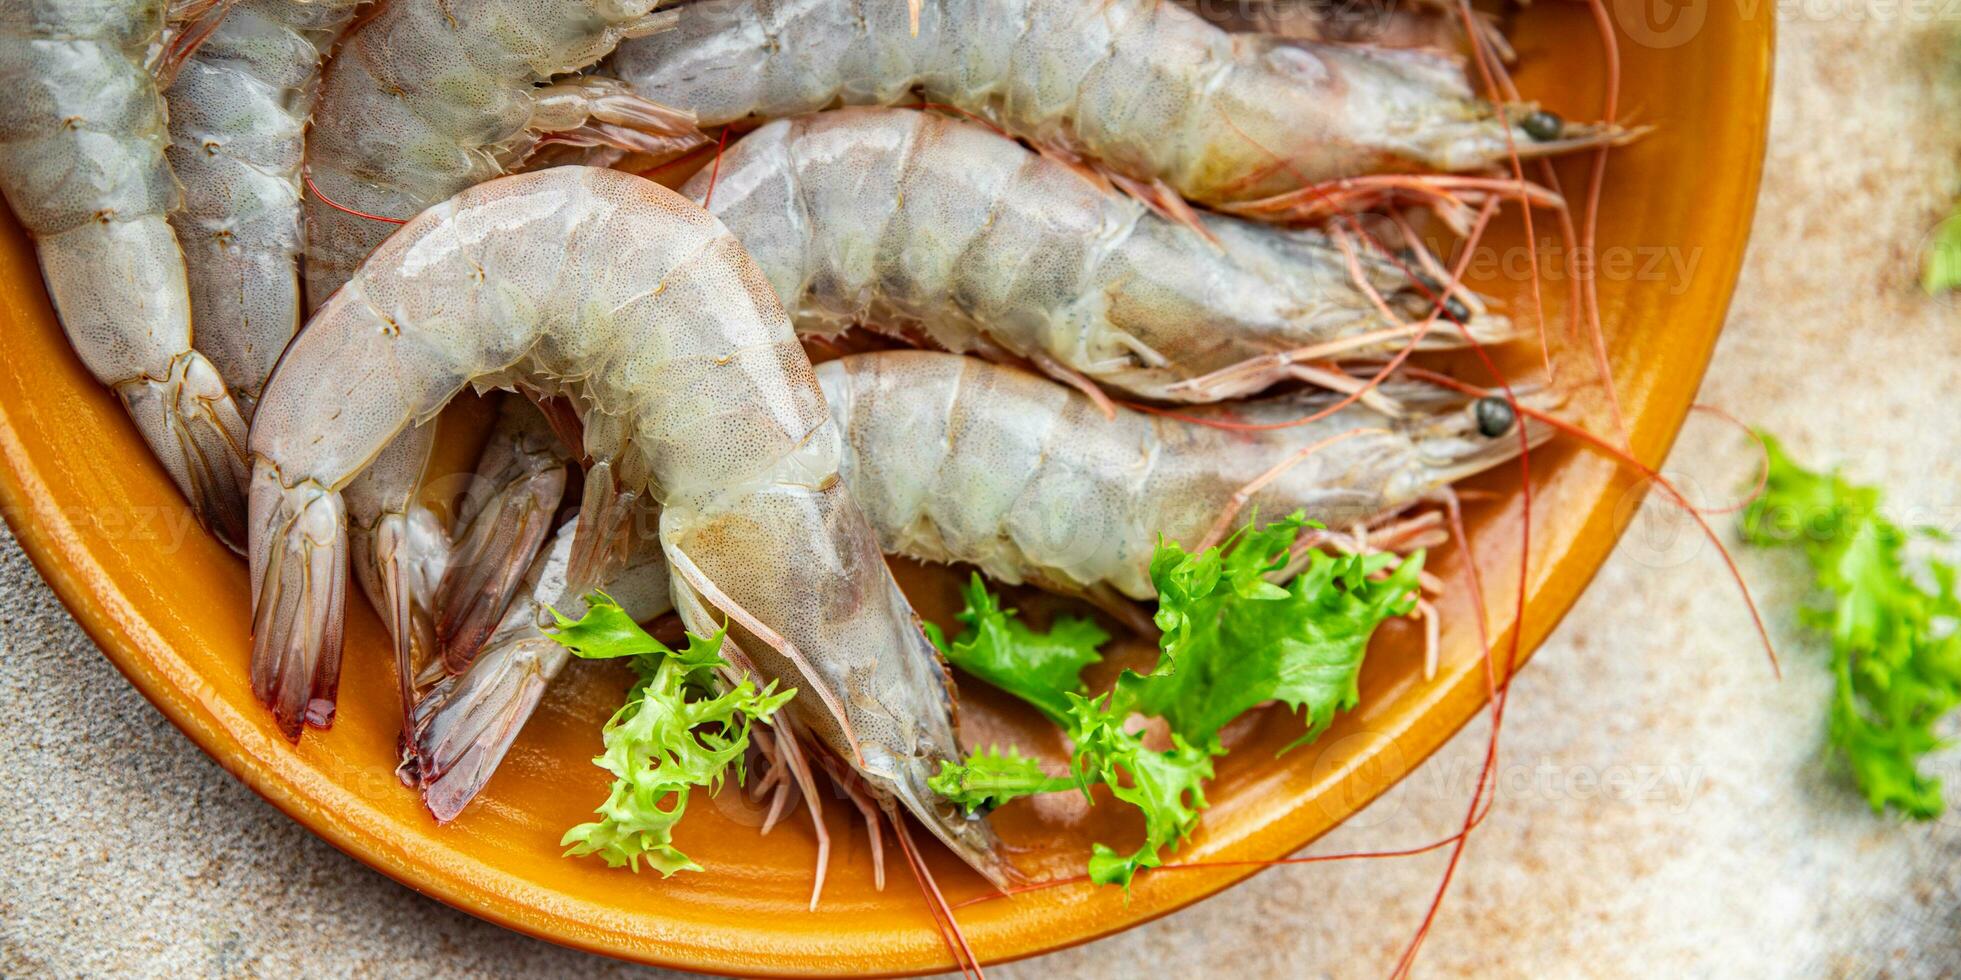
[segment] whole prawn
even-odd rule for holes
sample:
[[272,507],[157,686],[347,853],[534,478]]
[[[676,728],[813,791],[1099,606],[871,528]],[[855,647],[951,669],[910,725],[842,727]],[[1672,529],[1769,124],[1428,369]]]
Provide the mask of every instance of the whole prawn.
[[234,548],[245,545],[245,423],[212,362],[195,350],[183,253],[166,216],[181,199],[165,156],[168,140],[163,103],[152,70],[164,57],[165,0],[15,0],[0,5],[0,103],[0,189],[36,245],[42,272],[68,340],[90,373],[113,390],[204,526]]
[[304,128],[312,106],[316,77],[326,52],[362,0],[242,0],[212,13],[223,17],[183,65],[167,93],[171,142],[167,157],[184,191],[184,205],[170,216],[184,249],[198,348],[212,360],[247,420],[277,357],[301,322],[299,259],[304,243],[300,224]]
[[622,45],[614,69],[638,91],[693,111],[706,124],[806,114],[838,103],[891,105],[917,97],[972,113],[1061,157],[1087,161],[1169,211],[1184,200],[1276,219],[1298,217],[1321,205],[1319,183],[1350,177],[1417,170],[1481,172],[1508,160],[1512,148],[1529,157],[1625,139],[1614,127],[1569,124],[1528,104],[1496,106],[1475,96],[1457,63],[1437,52],[1384,49],[1229,33],[1164,0],[923,0],[914,32],[900,3],[838,3],[833,0],[702,0],[680,8],[677,29]]
[[551,80],[594,64],[625,38],[659,31],[673,22],[672,13],[655,13],[656,0],[391,0],[349,33],[326,68],[305,154],[316,192],[306,200],[306,289],[309,308],[318,308],[398,222],[466,188],[515,169],[545,140],[614,145],[654,154],[678,151],[702,142],[691,117],[634,95],[614,80],[592,77]]
[[[1335,396],[1312,392],[1164,415],[1121,408],[1114,419],[1104,418],[1089,398],[1024,371],[934,351],[893,351],[844,357],[816,367],[831,413],[847,439],[844,479],[888,552],[923,560],[973,564],[994,579],[1088,597],[1109,608],[1117,598],[1155,599],[1148,563],[1161,537],[1194,549],[1230,507],[1275,517],[1299,510],[1335,529],[1350,529],[1401,512],[1452,483],[1515,457],[1520,449],[1515,413],[1500,399],[1475,400],[1426,384],[1392,381],[1387,387],[1411,412],[1392,418],[1358,403],[1303,425],[1284,425],[1327,408]],[[1528,419],[1527,441],[1542,443],[1552,430]]]
[[581,418],[589,470],[577,537],[567,576],[570,594],[601,584],[625,561],[620,525],[640,494],[661,503],[660,535],[683,622],[703,634],[726,624],[745,666],[801,691],[791,717],[870,784],[889,814],[901,803],[979,872],[1000,883],[1013,876],[988,825],[965,817],[926,786],[941,762],[958,759],[948,678],[837,473],[843,444],[804,353],[761,273],[722,225],[687,200],[643,179],[605,169],[567,167],[490,181],[427,210],[392,236],[312,319],[290,346],[261,400],[252,435],[251,552],[255,612],[252,684],[289,737],[298,737],[308,703],[332,692],[320,670],[338,656],[347,553],[343,489],[404,428],[430,418],[462,388],[525,387],[572,402]]
[[[894,351],[848,356],[815,367],[833,419],[846,437],[841,474],[887,552],[926,561],[971,563],[995,579],[1082,596],[1128,619],[1128,600],[1155,597],[1148,566],[1160,535],[1194,548],[1241,492],[1282,466],[1243,502],[1261,515],[1301,511],[1338,529],[1381,522],[1454,482],[1510,459],[1520,450],[1516,416],[1502,399],[1476,400],[1428,385],[1397,380],[1390,387],[1422,414],[1393,419],[1358,404],[1308,425],[1258,429],[1326,406],[1326,395],[1302,394],[1233,406],[1198,408],[1204,422],[1122,409],[1115,420],[1103,418],[1091,399],[1038,376],[976,359],[935,352]],[[536,632],[550,622],[542,609],[566,596],[561,580],[570,545],[562,534],[480,656],[462,674],[446,679],[418,705],[415,742],[425,766],[424,798],[439,819],[451,819],[482,788],[567,656]],[[668,611],[666,594],[641,590],[622,604],[643,622]],[[661,555],[649,549],[634,560],[643,577],[658,567]],[[1528,420],[1527,442],[1537,445],[1551,430]],[[1255,428],[1235,432],[1204,423],[1227,421]]]
[[996,132],[940,115],[903,109],[859,108],[772,122],[735,144],[715,170],[698,175],[682,192],[705,202],[755,257],[803,333],[834,334],[856,324],[922,334],[935,345],[955,352],[1005,351],[1084,388],[1079,379],[1161,401],[1208,402],[1243,396],[1289,378],[1357,390],[1351,379],[1310,362],[1393,353],[1415,339],[1427,349],[1462,345],[1466,332],[1485,344],[1509,338],[1512,326],[1467,290],[1453,289],[1445,300],[1452,319],[1416,324],[1432,311],[1434,292],[1387,261],[1319,231],[1285,229],[1216,215],[1199,215],[1200,231],[1158,216],[1136,202]]

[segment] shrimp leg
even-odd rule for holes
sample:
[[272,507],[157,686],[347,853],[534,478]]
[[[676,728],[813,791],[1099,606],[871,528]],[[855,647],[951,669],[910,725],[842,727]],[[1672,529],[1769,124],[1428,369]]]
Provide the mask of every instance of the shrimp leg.
[[448,672],[461,672],[498,627],[540,548],[544,546],[568,481],[567,455],[544,415],[524,398],[505,398],[495,429],[459,509],[454,549],[434,599],[435,639]]

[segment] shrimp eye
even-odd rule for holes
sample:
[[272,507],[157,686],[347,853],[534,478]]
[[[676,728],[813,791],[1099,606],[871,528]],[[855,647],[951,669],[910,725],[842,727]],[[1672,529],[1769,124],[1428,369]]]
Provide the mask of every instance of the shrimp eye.
[[1508,432],[1515,422],[1515,414],[1509,403],[1501,398],[1489,396],[1478,399],[1474,406],[1474,413],[1479,433],[1486,438],[1496,438]]
[[1454,323],[1461,326],[1467,323],[1472,317],[1472,311],[1456,296],[1448,296],[1443,305],[1443,311],[1446,317]]
[[1548,142],[1559,139],[1563,133],[1564,121],[1559,115],[1542,109],[1533,111],[1520,120],[1519,126],[1532,140],[1539,142]]

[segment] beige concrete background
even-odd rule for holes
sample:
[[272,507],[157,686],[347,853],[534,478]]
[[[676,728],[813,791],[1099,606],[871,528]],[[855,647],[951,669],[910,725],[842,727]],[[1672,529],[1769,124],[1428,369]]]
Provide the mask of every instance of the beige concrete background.
[[[1713,552],[1693,544],[1676,517],[1652,502],[1617,555],[1517,685],[1502,758],[1500,804],[1474,841],[1421,961],[1422,973],[1939,976],[1961,968],[1961,817],[1913,826],[1873,818],[1821,754],[1825,652],[1788,629],[1802,572],[1787,560],[1745,553],[1742,565],[1775,620],[1786,676],[1774,682]],[[0,542],[0,975],[654,975],[517,936],[420,897],[343,856],[259,800],[182,738],[95,651],[9,539]],[[1961,389],[1961,305],[1927,301],[1913,288],[1913,253],[1961,187],[1961,5],[1873,0],[1812,0],[1776,5],[1781,20],[1773,139],[1751,254],[1703,398],[1783,434],[1805,458],[1844,460],[1859,478],[1882,482],[1903,514],[1961,524],[1961,416],[1951,401]],[[1108,940],[995,971],[998,976],[1384,975],[1415,927],[1441,869],[1442,856],[1276,869],[1196,907]],[[1318,847],[1343,850],[1429,841],[1455,828],[1484,744],[1476,722],[1434,760]],[[1742,482],[1752,465],[1740,435],[1706,421],[1692,423],[1669,466],[1678,475],[1718,490]]]

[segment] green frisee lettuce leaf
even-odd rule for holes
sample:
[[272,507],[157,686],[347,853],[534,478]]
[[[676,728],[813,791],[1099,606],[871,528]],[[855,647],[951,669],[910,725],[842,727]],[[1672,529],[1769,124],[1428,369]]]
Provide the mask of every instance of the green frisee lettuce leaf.
[[[1303,713],[1308,729],[1297,745],[1321,734],[1337,710],[1351,708],[1358,698],[1356,679],[1369,639],[1381,621],[1412,609],[1423,557],[1419,552],[1379,579],[1395,560],[1388,556],[1334,556],[1312,552],[1305,569],[1284,587],[1269,580],[1286,565],[1301,529],[1314,526],[1299,514],[1257,530],[1250,525],[1223,544],[1191,555],[1175,542],[1161,541],[1150,566],[1160,596],[1156,622],[1163,631],[1159,662],[1149,675],[1125,670],[1114,690],[1092,699],[1082,690],[1081,669],[1098,660],[1094,647],[1108,637],[1082,620],[1061,620],[1046,634],[1013,620],[976,577],[967,589],[962,641],[942,646],[953,664],[1014,694],[1055,720],[1073,742],[1072,779],[1047,776],[1033,760],[996,751],[978,753],[963,765],[945,764],[930,785],[974,813],[1027,795],[1103,783],[1116,800],[1138,808],[1146,822],[1145,841],[1131,853],[1097,843],[1089,863],[1095,882],[1128,886],[1137,870],[1159,866],[1163,849],[1178,846],[1190,835],[1206,805],[1202,784],[1214,775],[1213,759],[1225,753],[1218,736],[1223,726],[1260,703],[1278,700]],[[1127,723],[1133,715],[1159,716],[1168,724],[1171,749],[1153,751]]]
[[558,628],[547,633],[577,656],[590,659],[630,657],[639,678],[603,731],[604,751],[593,762],[616,777],[606,801],[595,811],[601,819],[571,828],[560,841],[568,856],[599,855],[610,867],[628,866],[637,872],[642,861],[665,875],[701,868],[673,845],[672,831],[684,815],[691,791],[698,786],[717,793],[732,766],[739,783],[752,722],[766,721],[796,694],[794,690],[776,691],[774,683],[760,689],[748,678],[719,693],[715,670],[727,664],[718,656],[726,631],[707,637],[690,633],[684,650],[675,651],[642,630],[610,596],[597,592],[587,598],[588,612],[575,622],[553,611]]
[[962,591],[967,607],[956,616],[965,629],[950,645],[937,627],[927,623],[928,635],[952,665],[1026,701],[1059,725],[1064,724],[1069,706],[1064,694],[1081,689],[1080,672],[1101,659],[1096,649],[1110,637],[1091,620],[1069,616],[1057,617],[1046,632],[1033,630],[1018,618],[1015,610],[1002,608],[997,597],[987,591],[977,572]]
[[1801,610],[1799,622],[1830,638],[1835,689],[1829,708],[1829,738],[1876,814],[1892,807],[1914,819],[1932,819],[1944,810],[1940,780],[1920,770],[1921,758],[1944,745],[1934,727],[1961,699],[1961,600],[1957,600],[1955,566],[1928,560],[1920,577],[1911,572],[1903,549],[1912,536],[1882,516],[1879,489],[1851,484],[1838,473],[1811,472],[1793,461],[1774,438],[1763,434],[1769,465],[1765,492],[1747,508],[1741,523],[1746,540],[1755,545],[1801,548],[1815,574],[1823,605]]
[[1211,745],[1224,725],[1258,704],[1275,699],[1304,714],[1308,730],[1295,745],[1313,740],[1329,725],[1336,710],[1350,710],[1358,700],[1357,676],[1375,628],[1386,619],[1408,614],[1413,607],[1424,556],[1420,552],[1401,562],[1386,578],[1373,578],[1398,560],[1387,554],[1337,556],[1310,551],[1307,565],[1284,588],[1266,579],[1287,565],[1290,549],[1306,522],[1298,514],[1256,530],[1249,525],[1223,547],[1189,555],[1175,543],[1161,543],[1152,562],[1153,579],[1161,595],[1156,620],[1164,633],[1160,663],[1150,675],[1126,671],[1117,684],[1137,712],[1164,717],[1173,731],[1194,744]]
[[929,786],[944,797],[962,806],[969,815],[985,813],[1012,800],[1043,793],[1079,788],[1079,781],[1073,778],[1049,776],[1037,760],[1023,755],[1011,746],[1005,753],[997,748],[978,750],[962,765],[943,763],[941,771],[929,779]]
[[1127,890],[1137,870],[1159,866],[1164,848],[1175,848],[1191,835],[1207,802],[1202,783],[1215,775],[1211,758],[1224,752],[1214,743],[1196,747],[1176,731],[1171,735],[1172,749],[1160,752],[1145,747],[1142,735],[1125,731],[1124,720],[1128,715],[1116,692],[1094,699],[1072,694],[1070,736],[1076,747],[1072,762],[1080,782],[1102,782],[1115,799],[1138,808],[1145,820],[1145,841],[1128,855],[1100,842],[1094,845],[1087,872],[1095,884],[1119,884]]

